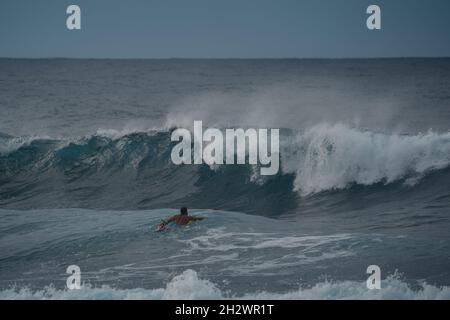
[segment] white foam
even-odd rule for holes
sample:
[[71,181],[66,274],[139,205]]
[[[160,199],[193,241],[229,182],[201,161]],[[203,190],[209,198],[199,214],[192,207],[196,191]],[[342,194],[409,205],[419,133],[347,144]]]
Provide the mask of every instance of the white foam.
[[312,127],[296,137],[286,146],[282,161],[284,172],[292,172],[296,173],[295,187],[302,195],[306,195],[328,190],[342,189],[354,183],[364,185],[368,185],[381,182],[388,183],[408,178],[407,185],[416,182],[425,174],[433,170],[442,169],[450,165],[450,133],[441,134],[430,131],[426,133],[413,136],[377,133],[355,129],[341,124],[321,124]]
[[200,299],[248,299],[252,300],[267,299],[387,299],[416,299],[420,300],[433,299],[450,299],[450,286],[439,287],[423,283],[418,284],[418,289],[413,289],[395,275],[382,280],[381,290],[368,290],[364,282],[351,281],[331,282],[327,281],[318,283],[311,287],[299,289],[283,293],[279,293],[263,291],[238,295],[220,290],[212,281],[200,279],[196,271],[188,269],[181,274],[173,278],[164,288],[148,289],[137,288],[133,289],[117,289],[106,286],[96,288],[84,285],[80,290],[58,290],[51,286],[40,290],[33,291],[27,288],[16,288],[0,291],[0,299],[52,299],[56,300],[69,299],[90,299],[107,300],[112,299],[116,300],[129,299],[135,300],[146,299],[154,300],[187,299],[191,300]]
[[381,282],[381,290],[368,290],[365,282],[348,281],[336,282],[321,282],[316,284],[310,288],[297,290],[285,293],[278,293],[262,292],[251,294],[247,294],[241,297],[244,299],[289,299],[304,300],[313,299],[336,300],[423,300],[450,299],[450,287],[437,287],[423,283],[419,284],[419,288],[415,291],[406,283],[402,281],[396,276],[391,276]]
[[253,233],[243,232],[239,233],[229,232],[224,228],[220,228],[211,228],[207,230],[205,234],[186,240],[178,240],[181,242],[188,244],[191,250],[216,251],[226,251],[238,249],[248,250],[246,249],[288,248],[312,248],[339,242],[351,239],[351,234],[341,234],[326,236],[282,236],[270,233]]

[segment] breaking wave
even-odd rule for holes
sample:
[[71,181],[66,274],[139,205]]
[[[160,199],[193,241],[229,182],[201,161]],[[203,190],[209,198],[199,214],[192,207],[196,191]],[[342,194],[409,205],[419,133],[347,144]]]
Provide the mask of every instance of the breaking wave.
[[437,299],[450,299],[450,286],[438,287],[424,283],[418,283],[414,289],[396,275],[391,275],[381,282],[381,290],[368,290],[365,282],[347,281],[336,282],[326,281],[318,283],[310,287],[283,293],[279,293],[263,291],[243,294],[239,296],[225,290],[221,290],[218,286],[209,280],[201,279],[194,270],[188,269],[181,274],[173,278],[164,288],[150,289],[137,288],[133,289],[117,289],[107,286],[98,287],[84,286],[79,290],[58,290],[51,286],[45,288],[41,290],[32,290],[28,288],[13,288],[0,291],[0,299],[76,299],[117,300],[131,299],[136,300],[144,299],[155,300],[188,299],[246,299],[250,300],[269,299],[292,299],[296,300],[313,299],[328,299],[332,300],[347,299],[385,299],[389,300],[396,299],[418,300]]
[[442,171],[442,179],[446,179],[450,162],[450,133],[439,133],[431,131],[415,135],[390,134],[367,131],[340,124],[320,124],[302,131],[282,130],[280,139],[281,171],[275,176],[259,176],[257,167],[248,165],[224,165],[211,168],[206,165],[176,166],[171,163],[170,154],[174,143],[170,141],[171,130],[152,130],[143,132],[100,130],[94,135],[71,139],[51,139],[47,137],[12,137],[4,134],[0,135],[0,205],[12,208],[58,207],[89,207],[115,209],[145,208],[174,207],[181,205],[251,212],[272,211],[274,205],[289,208],[295,207],[299,198],[339,190],[345,190],[354,186],[384,186],[397,184],[401,187],[414,187],[433,172]]
[[324,124],[315,126],[292,138],[293,152],[285,152],[284,172],[296,172],[295,189],[305,194],[310,194],[333,189],[342,189],[352,184],[369,185],[381,182],[387,184],[403,179],[408,184],[414,183],[429,172],[446,168],[450,163],[450,133],[441,134],[430,131],[426,133],[417,135],[406,135],[377,133],[350,128],[341,124],[329,125]]

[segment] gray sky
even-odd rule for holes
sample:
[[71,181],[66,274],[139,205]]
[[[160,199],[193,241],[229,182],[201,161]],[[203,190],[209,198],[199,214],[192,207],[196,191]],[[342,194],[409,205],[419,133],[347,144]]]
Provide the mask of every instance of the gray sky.
[[[0,0],[0,57],[73,57],[108,58],[169,58],[174,57],[197,58],[254,58],[265,57],[269,58],[290,57],[307,58],[446,56],[450,56],[450,0],[125,0]],[[66,29],[66,7],[71,4],[80,5],[82,13],[82,31],[70,31]],[[366,28],[366,7],[371,4],[380,5],[382,12],[382,30],[372,32]]]

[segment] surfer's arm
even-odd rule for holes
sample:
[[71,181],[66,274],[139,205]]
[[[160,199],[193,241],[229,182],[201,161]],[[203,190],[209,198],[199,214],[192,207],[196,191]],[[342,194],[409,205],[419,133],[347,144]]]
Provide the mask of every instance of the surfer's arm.
[[199,221],[204,219],[206,218],[202,217],[190,216],[190,221]]
[[174,217],[170,217],[170,218],[166,220],[162,220],[160,224],[158,225],[161,226],[165,226],[169,224],[169,223],[174,221]]
[[169,219],[165,220],[166,225],[167,224],[175,221],[175,216],[170,217]]

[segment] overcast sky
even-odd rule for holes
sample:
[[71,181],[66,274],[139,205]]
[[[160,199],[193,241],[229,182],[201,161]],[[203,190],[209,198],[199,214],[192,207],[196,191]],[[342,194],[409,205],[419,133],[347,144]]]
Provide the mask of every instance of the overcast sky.
[[[174,57],[197,58],[274,58],[287,57],[310,58],[450,56],[450,0],[133,0],[0,0],[0,57],[79,57],[102,58],[170,58]],[[80,5],[82,13],[82,31],[69,31],[66,27],[66,7],[71,4]],[[371,31],[366,28],[366,8],[371,4],[380,5],[382,12],[382,30]]]

